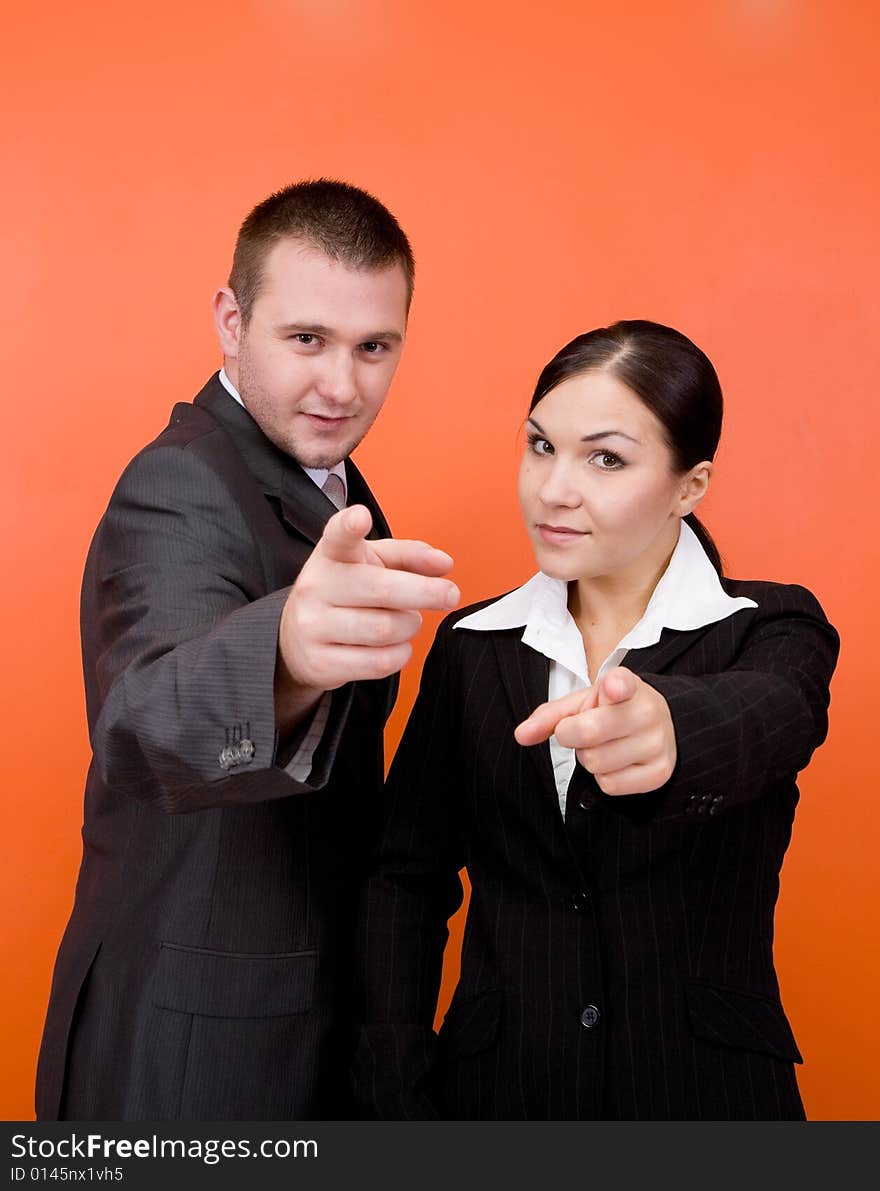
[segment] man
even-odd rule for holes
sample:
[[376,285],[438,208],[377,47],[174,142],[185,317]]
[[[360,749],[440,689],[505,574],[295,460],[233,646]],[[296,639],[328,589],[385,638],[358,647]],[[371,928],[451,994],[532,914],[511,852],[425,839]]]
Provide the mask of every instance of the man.
[[453,608],[460,594],[445,576],[453,560],[423,543],[392,541],[382,513],[349,456],[379,413],[401,355],[412,288],[414,258],[395,218],[373,196],[341,182],[321,180],[291,186],[257,205],[240,228],[229,283],[214,295],[214,316],[225,364],[191,403],[175,404],[167,428],[126,467],[94,537],[85,567],[81,611],[84,676],[93,755],[85,793],[84,850],[74,906],[56,963],[37,1075],[37,1119],[329,1119],[350,1116],[346,1094],[352,911],[379,809],[383,729],[422,609]]

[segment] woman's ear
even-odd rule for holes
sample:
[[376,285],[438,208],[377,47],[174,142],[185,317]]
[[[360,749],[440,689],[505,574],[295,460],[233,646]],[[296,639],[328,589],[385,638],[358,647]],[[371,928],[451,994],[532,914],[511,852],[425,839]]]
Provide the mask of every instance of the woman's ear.
[[711,461],[702,461],[689,470],[682,478],[679,496],[679,515],[683,517],[694,511],[708,491],[715,466]]

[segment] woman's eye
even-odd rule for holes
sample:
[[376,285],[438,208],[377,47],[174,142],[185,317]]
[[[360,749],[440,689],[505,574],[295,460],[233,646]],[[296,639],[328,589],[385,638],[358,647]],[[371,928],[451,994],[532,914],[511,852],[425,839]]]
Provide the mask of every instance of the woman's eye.
[[541,455],[548,455],[553,453],[553,447],[546,439],[536,436],[529,436],[528,440],[529,448],[534,454]]
[[591,456],[590,461],[598,466],[600,470],[618,470],[624,465],[623,460],[611,451],[597,451]]

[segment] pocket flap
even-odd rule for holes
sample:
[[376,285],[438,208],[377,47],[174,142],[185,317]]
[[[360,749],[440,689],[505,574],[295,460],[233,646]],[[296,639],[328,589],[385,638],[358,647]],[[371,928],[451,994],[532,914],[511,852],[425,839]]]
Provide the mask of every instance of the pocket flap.
[[445,1016],[438,1036],[441,1044],[460,1055],[475,1054],[492,1046],[497,1038],[500,1022],[503,996],[500,990],[493,990],[473,998],[453,1003]]
[[160,948],[154,986],[154,1003],[160,1007],[180,1012],[212,1017],[270,1017],[298,1013],[310,1009],[313,1002],[316,966],[316,951],[267,955],[227,953],[163,943]]
[[721,1044],[771,1055],[783,1060],[799,1063],[803,1061],[791,1029],[779,1000],[742,990],[738,990],[692,977],[686,987],[688,1010],[693,1031],[698,1037]]

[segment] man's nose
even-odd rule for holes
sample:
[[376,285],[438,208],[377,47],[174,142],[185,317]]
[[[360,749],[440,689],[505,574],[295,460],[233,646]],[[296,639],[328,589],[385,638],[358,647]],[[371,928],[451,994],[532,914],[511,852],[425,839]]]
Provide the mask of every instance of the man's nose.
[[318,378],[317,387],[321,395],[335,404],[342,405],[350,404],[357,397],[355,363],[349,352],[341,350],[337,352],[328,352],[322,362],[322,368]]

